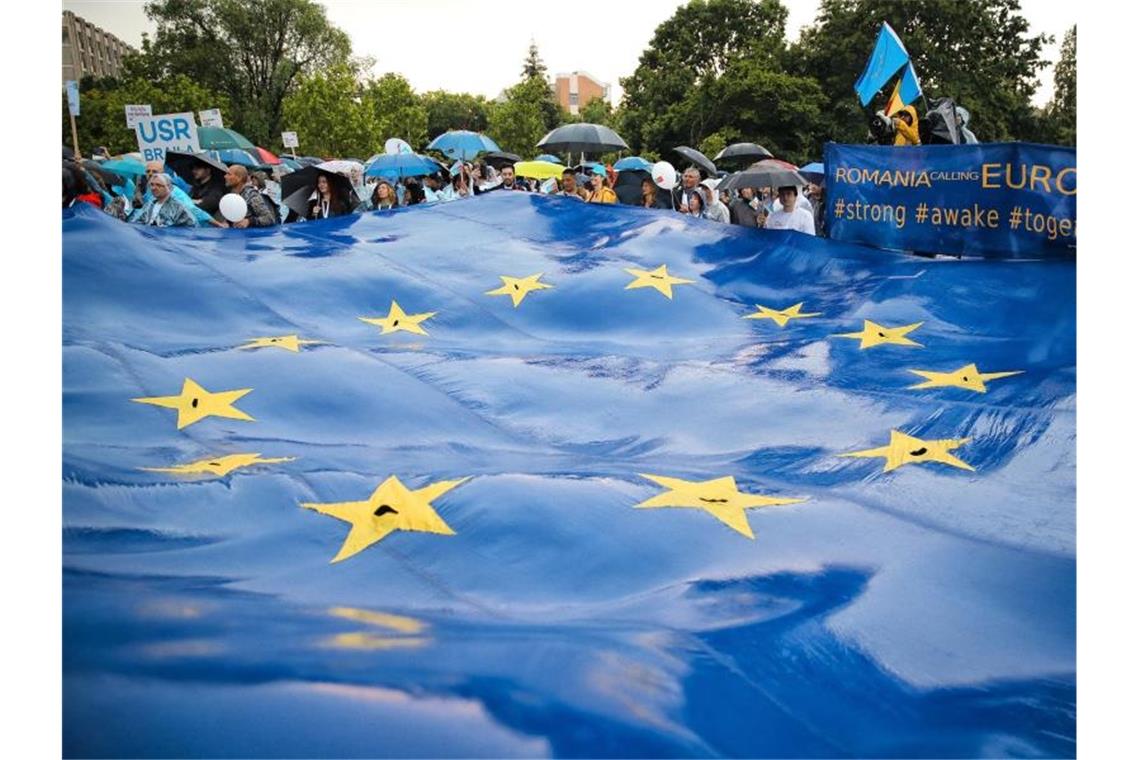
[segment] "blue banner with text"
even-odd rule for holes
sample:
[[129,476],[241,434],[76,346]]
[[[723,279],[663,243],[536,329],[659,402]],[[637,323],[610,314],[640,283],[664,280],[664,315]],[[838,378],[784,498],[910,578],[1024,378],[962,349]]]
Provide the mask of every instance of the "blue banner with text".
[[827,180],[827,226],[833,239],[893,249],[1000,258],[1034,258],[1075,255],[1076,247],[1076,152],[1074,148],[1022,143],[998,143],[909,147],[826,144],[825,165]]

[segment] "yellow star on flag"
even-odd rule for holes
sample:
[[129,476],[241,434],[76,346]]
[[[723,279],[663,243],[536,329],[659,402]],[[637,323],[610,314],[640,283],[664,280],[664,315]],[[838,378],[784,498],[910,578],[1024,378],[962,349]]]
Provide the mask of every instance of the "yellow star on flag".
[[421,327],[420,323],[436,315],[436,312],[430,312],[410,315],[404,312],[397,302],[393,299],[388,316],[381,318],[358,317],[361,321],[381,327],[381,334],[386,334],[402,330],[422,335],[428,335],[427,331]]
[[671,300],[673,296],[672,285],[691,284],[696,281],[673,276],[668,273],[666,265],[664,264],[650,271],[633,268],[625,268],[625,271],[635,277],[633,281],[625,286],[625,289],[633,289],[649,287],[654,288]]
[[516,309],[528,294],[536,290],[552,288],[550,284],[538,282],[544,273],[539,273],[521,278],[516,278],[508,276],[499,276],[503,283],[501,287],[485,292],[486,295],[509,295]]
[[733,475],[702,481],[689,481],[678,478],[646,474],[639,475],[670,490],[638,503],[634,508],[681,507],[703,509],[734,530],[750,538],[754,536],[744,511],[749,508],[799,503],[806,499],[772,497],[739,492]]
[[268,348],[274,347],[293,352],[299,352],[302,345],[308,345],[321,344],[325,341],[302,339],[295,335],[287,335],[283,336],[261,337],[252,339],[247,343],[236,348],[241,349]]
[[188,475],[203,474],[222,477],[237,469],[254,466],[260,464],[273,464],[294,461],[294,457],[264,458],[258,453],[241,453],[205,459],[185,464],[162,468],[140,468],[145,471]]
[[748,319],[771,319],[783,328],[791,319],[803,319],[818,316],[822,313],[801,313],[802,302],[781,310],[776,310],[757,304],[756,307],[758,311],[755,313],[746,315],[741,318]]
[[431,501],[465,482],[468,478],[438,482],[413,491],[408,489],[395,475],[389,477],[364,501],[332,503],[301,503],[302,507],[348,522],[351,528],[338,553],[330,562],[337,563],[352,556],[381,540],[393,531],[412,531],[454,535],[453,531],[433,509]]
[[884,457],[886,461],[883,471],[888,472],[910,463],[936,462],[967,470],[974,471],[973,467],[948,452],[969,442],[970,438],[956,439],[924,440],[908,435],[897,430],[892,430],[888,445],[877,448],[841,454],[842,457],[868,458]]
[[924,382],[909,386],[910,389],[919,389],[941,387],[957,387],[981,393],[987,393],[986,382],[1019,374],[1024,371],[1013,371],[986,373],[980,373],[975,363],[971,363],[951,372],[940,372],[921,370],[907,370],[926,379]]
[[923,345],[906,337],[906,335],[921,326],[923,322],[914,323],[897,327],[886,327],[869,320],[864,320],[862,331],[835,335],[832,337],[839,337],[855,339],[860,341],[860,350],[885,344],[890,344],[921,347]]
[[176,396],[133,398],[134,402],[174,409],[178,410],[177,428],[182,429],[209,416],[213,416],[254,422],[254,418],[233,406],[236,401],[253,390],[249,388],[211,393],[190,378],[186,378],[180,394]]

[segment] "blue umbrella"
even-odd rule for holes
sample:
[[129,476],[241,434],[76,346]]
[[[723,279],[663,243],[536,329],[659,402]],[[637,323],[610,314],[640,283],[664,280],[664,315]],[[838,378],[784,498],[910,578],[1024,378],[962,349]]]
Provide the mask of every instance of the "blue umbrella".
[[464,130],[453,130],[437,136],[426,148],[433,150],[438,150],[453,159],[458,158],[465,160],[471,159],[483,152],[499,151],[500,147],[490,138],[483,134]]
[[651,162],[639,156],[631,156],[621,159],[613,165],[614,171],[638,170],[651,171],[653,166]]
[[368,165],[365,171],[365,175],[371,177],[381,176],[391,179],[432,174],[440,170],[440,165],[430,158],[416,154],[385,154],[378,157]]
[[561,164],[562,162],[559,158],[550,154],[542,154],[533,159],[535,161],[539,161],[549,163],[557,164]]
[[214,159],[228,166],[236,164],[250,168],[260,168],[264,164],[247,150],[239,149],[223,149],[221,150],[211,150],[206,152]]
[[813,180],[814,181],[822,180],[825,175],[825,170],[824,165],[820,162],[813,162],[800,167],[800,173]]
[[143,163],[127,158],[107,160],[100,167],[106,171],[123,176],[141,176],[145,175],[145,167]]

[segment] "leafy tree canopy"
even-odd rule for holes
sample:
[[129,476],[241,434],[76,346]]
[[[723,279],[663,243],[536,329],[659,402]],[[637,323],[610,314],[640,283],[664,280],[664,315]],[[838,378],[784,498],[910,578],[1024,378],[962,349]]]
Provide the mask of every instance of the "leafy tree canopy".
[[971,111],[971,129],[984,141],[1033,138],[1037,127],[1030,101],[1037,84],[1037,73],[1047,64],[1041,57],[1042,46],[1052,40],[1046,35],[1029,36],[1027,20],[1020,14],[1020,0],[821,0],[816,21],[790,50],[787,59],[791,72],[818,79],[826,98],[823,136],[837,141],[859,142],[865,139],[867,118],[852,89],[869,56],[881,22],[886,20],[904,41],[927,97],[949,96]]
[[465,93],[452,93],[440,90],[424,93],[421,100],[427,112],[427,134],[430,139],[450,130],[468,130],[478,132],[486,131],[489,123],[490,102],[482,96]]
[[529,157],[535,153],[535,144],[549,131],[544,115],[544,104],[551,100],[549,87],[544,80],[537,78],[528,78],[506,90],[506,100],[501,103],[496,103],[491,113],[488,132],[503,150],[516,153],[524,157]]
[[376,152],[383,141],[378,123],[373,117],[371,107],[363,98],[365,86],[354,69],[346,64],[337,64],[322,71],[301,77],[296,87],[283,103],[283,128],[298,133],[299,151],[311,155],[336,157],[355,156],[364,158]]
[[1072,26],[1065,34],[1060,51],[1060,58],[1054,69],[1054,93],[1051,101],[1045,110],[1046,132],[1046,139],[1056,143],[1076,146],[1077,116],[1076,108],[1077,100],[1076,26]]
[[144,39],[142,55],[137,57],[135,73],[159,82],[178,73],[230,98],[230,110],[222,112],[227,124],[261,145],[278,142],[284,99],[294,90],[299,78],[347,61],[352,53],[348,35],[328,22],[323,6],[311,0],[153,0],[145,6],[147,16],[158,26],[154,40]]
[[782,55],[787,11],[778,0],[691,0],[657,28],[634,73],[620,80],[624,91],[621,133],[636,152],[650,149],[664,153],[679,143],[698,144],[710,132],[698,127],[696,136],[686,121],[695,115],[683,104],[699,86],[715,81],[737,60],[747,60],[761,66],[776,67]]

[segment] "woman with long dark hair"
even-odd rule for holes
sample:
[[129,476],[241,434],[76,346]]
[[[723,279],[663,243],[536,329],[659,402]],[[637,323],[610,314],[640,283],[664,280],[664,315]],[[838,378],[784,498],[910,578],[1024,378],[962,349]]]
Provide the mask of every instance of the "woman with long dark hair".
[[328,177],[322,174],[318,176],[316,187],[316,198],[310,201],[307,218],[311,220],[329,218],[344,215],[350,212],[347,202],[336,189]]

